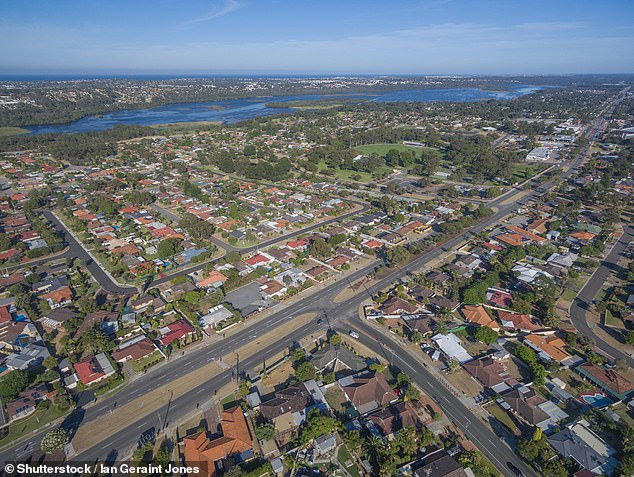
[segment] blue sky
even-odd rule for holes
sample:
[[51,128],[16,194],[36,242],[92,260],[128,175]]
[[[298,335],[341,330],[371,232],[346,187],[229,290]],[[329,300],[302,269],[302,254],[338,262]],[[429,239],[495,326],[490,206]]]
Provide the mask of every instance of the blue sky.
[[509,74],[634,73],[634,0],[341,0],[38,0],[18,1],[0,0],[0,74],[140,74],[144,73],[223,74],[317,74],[321,73],[340,74]]

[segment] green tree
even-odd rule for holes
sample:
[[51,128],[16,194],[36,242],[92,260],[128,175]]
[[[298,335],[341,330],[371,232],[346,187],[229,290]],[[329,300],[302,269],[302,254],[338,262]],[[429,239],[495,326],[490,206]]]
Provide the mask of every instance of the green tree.
[[498,337],[499,337],[498,333],[494,330],[486,326],[481,326],[475,331],[474,337],[476,340],[486,344],[491,344],[497,341]]
[[313,379],[315,379],[316,375],[316,371],[315,367],[312,362],[308,361],[302,361],[295,369],[295,376],[301,381],[307,381]]
[[52,454],[56,452],[64,449],[64,447],[68,442],[68,434],[64,429],[58,428],[48,432],[43,438],[40,445],[42,451],[48,454]]
[[179,238],[168,238],[163,240],[159,243],[157,247],[157,251],[159,258],[167,258],[172,256],[182,251],[183,249],[182,242],[183,240]]
[[19,393],[23,391],[29,384],[28,372],[21,370],[13,370],[6,375],[0,382],[0,396],[6,401],[15,399]]
[[275,437],[275,428],[274,424],[270,423],[264,423],[256,427],[255,432],[256,436],[259,440],[266,441],[271,439]]

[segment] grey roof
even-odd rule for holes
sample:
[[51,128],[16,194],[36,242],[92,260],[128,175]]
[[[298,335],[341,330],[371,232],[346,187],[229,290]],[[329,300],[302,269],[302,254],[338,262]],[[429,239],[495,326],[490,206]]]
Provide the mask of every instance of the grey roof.
[[328,452],[336,447],[336,439],[334,434],[326,434],[326,435],[316,438],[314,442],[316,447],[320,453],[324,453]]
[[560,454],[565,457],[571,457],[583,467],[592,471],[608,463],[609,456],[600,454],[575,434],[569,427],[547,438],[550,445]]
[[311,360],[317,369],[323,369],[334,363],[336,367],[337,362],[349,369],[356,372],[360,371],[366,367],[365,359],[355,354],[346,347],[342,345],[338,345],[334,346],[329,344],[322,349],[317,351],[312,354]]
[[223,321],[233,316],[233,313],[224,306],[225,305],[220,304],[210,309],[207,314],[199,318],[199,322],[200,326],[205,327],[210,326],[214,326]]
[[260,291],[260,284],[257,282],[253,282],[248,285],[232,291],[228,293],[225,298],[226,302],[230,303],[235,309],[239,310],[242,315],[246,316],[265,307],[270,306],[271,302],[267,301],[262,295]]

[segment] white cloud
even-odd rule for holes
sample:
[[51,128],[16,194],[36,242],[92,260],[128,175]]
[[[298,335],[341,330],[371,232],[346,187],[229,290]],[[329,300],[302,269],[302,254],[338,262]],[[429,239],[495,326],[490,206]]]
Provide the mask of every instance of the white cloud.
[[216,5],[216,6],[199,17],[189,20],[180,25],[183,27],[191,26],[200,23],[207,22],[231,13],[245,6],[236,0],[225,0],[220,4]]

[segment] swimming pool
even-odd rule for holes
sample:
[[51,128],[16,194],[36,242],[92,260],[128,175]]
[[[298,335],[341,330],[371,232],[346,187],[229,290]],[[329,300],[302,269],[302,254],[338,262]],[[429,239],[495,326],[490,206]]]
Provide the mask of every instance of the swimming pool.
[[600,408],[605,407],[613,403],[612,399],[607,396],[606,394],[602,393],[596,393],[592,394],[582,394],[581,399],[586,403],[596,408]]
[[24,322],[28,321],[27,317],[25,315],[21,314],[17,315],[13,318],[14,323],[15,322]]

